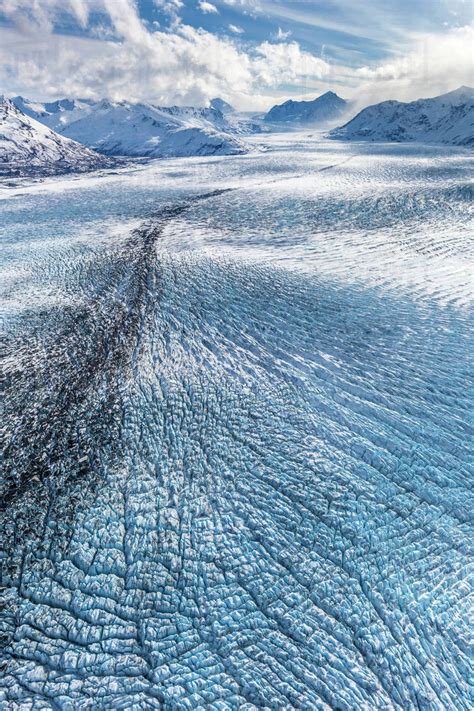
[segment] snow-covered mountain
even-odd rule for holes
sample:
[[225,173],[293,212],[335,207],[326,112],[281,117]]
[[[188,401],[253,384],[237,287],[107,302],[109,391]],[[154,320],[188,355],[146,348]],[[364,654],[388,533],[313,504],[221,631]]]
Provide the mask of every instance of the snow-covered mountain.
[[222,112],[216,108],[172,107],[158,107],[148,103],[114,102],[105,99],[99,102],[77,99],[65,99],[49,103],[34,102],[20,97],[14,97],[13,102],[32,117],[66,136],[102,153],[110,155],[161,157],[204,155],[226,155],[243,153],[249,148],[233,134],[246,134],[237,121],[228,121]]
[[264,120],[269,123],[297,124],[326,126],[332,122],[339,120],[348,107],[348,102],[343,99],[333,92],[329,91],[324,94],[311,101],[299,101],[289,100],[281,104],[273,106],[264,117]]
[[109,166],[113,161],[90,150],[84,146],[57,133],[24,113],[7,98],[0,97],[0,176],[49,175],[70,172],[81,172]]
[[209,107],[223,116],[227,130],[234,134],[240,135],[244,135],[258,134],[268,130],[267,126],[262,125],[261,115],[258,115],[253,112],[241,112],[237,110],[227,102],[219,98],[215,98],[210,101]]
[[105,100],[98,105],[88,115],[64,126],[63,134],[105,154],[132,156],[165,157],[204,155],[227,155],[243,153],[247,150],[247,146],[229,132],[229,128],[222,114],[214,109],[201,109],[176,107],[160,108],[144,103],[134,104],[127,102],[113,103]]
[[86,99],[70,99],[66,98],[51,102],[41,102],[35,101],[19,96],[15,96],[11,100],[22,112],[52,129],[59,132],[68,124],[92,112],[99,102]]
[[417,100],[407,103],[396,101],[386,101],[365,108],[350,121],[343,126],[335,129],[329,134],[331,138],[350,140],[393,141],[399,142],[414,141],[460,145],[474,145],[474,89],[463,86],[458,89],[438,97]]
[[224,100],[220,98],[216,97],[210,101],[210,107],[219,111],[223,114],[231,113],[235,113],[234,107]]

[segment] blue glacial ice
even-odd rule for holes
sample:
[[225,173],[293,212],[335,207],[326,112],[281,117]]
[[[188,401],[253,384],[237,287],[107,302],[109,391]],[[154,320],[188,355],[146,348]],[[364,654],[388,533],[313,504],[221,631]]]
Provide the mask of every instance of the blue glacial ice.
[[302,134],[295,146],[276,135],[268,152],[230,158],[165,161],[98,177],[64,178],[7,188],[2,196],[3,294],[5,358],[4,591],[0,709],[205,709],[470,710],[469,604],[472,528],[471,412],[472,275],[469,250],[472,210],[472,159],[467,152],[437,148],[327,144]]

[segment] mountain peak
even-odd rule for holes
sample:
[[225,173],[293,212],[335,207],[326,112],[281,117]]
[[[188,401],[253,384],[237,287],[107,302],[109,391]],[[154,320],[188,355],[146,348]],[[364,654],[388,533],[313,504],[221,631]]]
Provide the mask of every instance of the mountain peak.
[[473,87],[469,87],[465,85],[463,85],[449,93],[467,93],[474,94],[474,89]]
[[470,99],[474,98],[474,88],[463,85],[447,93],[435,98],[463,99]]
[[463,86],[439,96],[412,101],[408,103],[397,101],[386,101],[366,107],[347,123],[331,132],[331,137],[347,140],[366,140],[373,141],[442,143],[456,145],[474,145],[474,90],[469,87]]
[[340,117],[347,107],[347,102],[332,91],[328,91],[312,100],[304,100],[298,101],[290,99],[281,104],[273,106],[263,119],[269,122],[304,124],[311,125],[324,125],[334,121]]
[[234,113],[235,109],[229,103],[222,99],[217,97],[211,100],[209,105],[210,107],[219,111],[223,114],[230,113]]

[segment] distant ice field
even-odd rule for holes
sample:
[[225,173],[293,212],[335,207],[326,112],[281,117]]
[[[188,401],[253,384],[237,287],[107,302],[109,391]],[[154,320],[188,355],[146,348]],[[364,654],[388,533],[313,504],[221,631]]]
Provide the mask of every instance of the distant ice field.
[[5,399],[5,608],[2,616],[4,677],[0,684],[0,702],[5,708],[64,709],[470,709],[469,660],[470,573],[472,569],[472,153],[453,148],[338,143],[306,132],[265,137],[266,147],[246,156],[158,161],[103,174],[11,184],[0,189]]
[[[255,259],[334,278],[400,290],[423,290],[436,299],[465,304],[471,301],[472,220],[473,210],[472,153],[448,147],[346,144],[319,140],[317,133],[268,135],[266,152],[227,158],[165,160],[96,177],[60,178],[23,187],[0,189],[7,256],[25,268],[21,250],[28,252],[32,238],[36,248],[68,248],[75,239],[95,247],[98,238],[109,232],[116,234],[114,224],[126,236],[126,229],[150,218],[162,206],[223,187],[233,192],[211,202],[200,202],[179,219],[170,221],[162,248],[173,251],[216,252],[216,256],[235,253],[238,259]],[[35,220],[28,219],[34,211]]]

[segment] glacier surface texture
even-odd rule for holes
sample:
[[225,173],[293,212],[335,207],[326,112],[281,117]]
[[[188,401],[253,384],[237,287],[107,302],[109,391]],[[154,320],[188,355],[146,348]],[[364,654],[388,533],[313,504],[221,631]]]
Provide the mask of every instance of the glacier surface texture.
[[472,210],[472,157],[463,149],[326,142],[297,134],[268,137],[269,151],[241,156],[163,161],[100,175],[11,184],[2,191],[2,296],[5,394],[4,561],[1,709],[203,709],[466,710],[472,708],[469,681],[469,582],[472,511],[469,428],[472,279],[469,250]]

